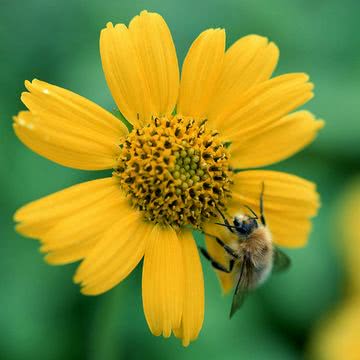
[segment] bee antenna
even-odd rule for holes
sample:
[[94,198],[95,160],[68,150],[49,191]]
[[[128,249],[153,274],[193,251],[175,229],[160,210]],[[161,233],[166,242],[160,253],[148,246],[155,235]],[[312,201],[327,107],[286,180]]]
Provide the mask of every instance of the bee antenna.
[[214,223],[214,224],[222,226],[228,228],[231,232],[232,230],[233,229],[237,229],[237,227],[233,225],[221,223]]
[[224,224],[217,223],[215,224],[221,225],[227,227],[229,231],[233,232],[232,228],[233,229],[237,227],[230,225],[230,223],[229,222],[221,211],[216,204],[216,202],[214,202],[215,207],[217,211],[218,211],[224,222]]
[[264,182],[263,180],[262,184],[260,196],[260,219],[263,225],[266,226],[266,221],[264,215],[264,206],[263,202],[264,190],[265,187]]
[[226,220],[225,216],[223,214],[216,204],[216,202],[214,202],[215,207],[216,209],[219,213],[224,221]]
[[246,205],[242,205],[249,210],[249,211],[255,216],[250,218],[257,220],[255,219],[258,219],[258,215],[256,214],[254,210],[253,210],[248,206]]

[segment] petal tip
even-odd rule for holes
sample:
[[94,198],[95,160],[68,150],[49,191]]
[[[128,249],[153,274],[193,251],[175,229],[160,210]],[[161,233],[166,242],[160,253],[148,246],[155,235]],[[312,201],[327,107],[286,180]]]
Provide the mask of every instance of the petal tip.
[[190,340],[188,339],[183,339],[182,342],[182,346],[184,347],[188,347],[190,344]]
[[[15,224],[15,231],[20,234],[24,236],[26,236],[26,235],[21,229],[21,225],[22,224],[19,223]],[[15,215],[14,213],[14,218],[13,216],[14,221],[18,222],[19,221],[15,219]]]
[[[43,257],[45,263],[49,265],[57,265],[58,263],[52,259],[51,254],[48,254]],[[39,250],[40,254],[43,255],[47,252],[46,251],[42,249],[42,246]]]
[[320,130],[325,127],[326,124],[324,120],[322,119],[320,119],[316,121],[316,130]]
[[[272,50],[276,55],[278,57],[280,52],[279,48],[276,44],[275,42],[271,41],[272,42],[268,42],[268,48]],[[266,39],[268,40],[267,37]]]
[[80,284],[82,280],[77,271],[76,271],[72,278],[73,283],[78,284]]
[[25,104],[26,98],[30,94],[30,86],[26,88],[29,90],[29,92],[25,91],[22,92],[20,96],[20,100]]
[[105,290],[97,288],[98,287],[83,285],[80,290],[81,294],[88,296],[95,296],[103,294],[105,291],[109,291],[107,290]]
[[303,72],[295,72],[290,74],[280,75],[281,76],[288,76],[286,75],[293,77],[294,80],[303,83],[309,82],[310,78],[310,77],[307,73]]
[[[25,80],[24,83],[25,88],[29,91],[31,91],[32,83],[34,80],[37,80],[35,79],[31,80],[33,81],[27,80]],[[24,93],[23,91],[22,95]]]
[[164,338],[169,338],[171,335],[171,329],[164,329],[162,335]]
[[226,32],[224,28],[216,28],[215,30],[217,34],[218,32],[219,36],[224,37],[226,36]]
[[[22,220],[22,216],[21,216],[23,212],[23,207],[22,207],[18,209],[17,209],[13,215],[13,221],[14,221],[18,223]],[[21,224],[17,224],[17,226],[19,225]]]

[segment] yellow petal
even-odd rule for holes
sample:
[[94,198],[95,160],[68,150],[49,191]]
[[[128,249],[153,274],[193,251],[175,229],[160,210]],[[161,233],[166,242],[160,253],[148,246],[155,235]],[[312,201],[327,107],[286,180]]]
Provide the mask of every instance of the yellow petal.
[[338,236],[341,237],[341,241],[338,245],[338,250],[342,255],[346,265],[347,281],[347,286],[350,292],[356,294],[360,295],[360,278],[358,268],[359,270],[360,256],[360,221],[360,179],[358,175],[357,177],[351,177],[351,183],[347,185],[343,193],[341,200],[338,205],[337,209],[336,224],[333,226],[336,227]]
[[274,171],[258,170],[251,171],[242,171],[234,176],[234,185],[232,191],[232,199],[229,205],[229,213],[232,214],[241,211],[243,204],[251,207],[255,212],[259,213],[259,202],[262,183],[264,183],[264,213],[266,220],[268,226],[273,235],[273,240],[275,244],[288,247],[300,247],[306,244],[311,227],[310,218],[316,215],[319,207],[319,196],[316,190],[315,184],[293,175]]
[[123,218],[128,213],[134,211],[130,207],[127,200],[121,193],[119,189],[115,189],[115,191],[100,199],[96,202],[75,212],[75,213],[60,220],[48,231],[41,237],[42,244],[41,251],[50,253],[46,257],[47,261],[52,264],[62,264],[79,260],[88,255],[103,236],[106,231],[119,221],[119,213]]
[[[215,224],[207,223],[204,228],[206,234],[205,239],[206,247],[209,253],[216,261],[225,266],[228,266],[229,262],[229,259],[224,250],[217,242],[214,237],[215,236],[222,240],[223,242],[228,243],[235,239],[233,234],[230,233],[226,228],[219,226]],[[229,274],[216,270],[215,270],[224,294],[228,293],[233,287],[234,283],[233,274]]]
[[127,135],[127,129],[118,119],[102,108],[88,100],[74,93],[56,86],[34,79],[32,83],[26,81],[25,85],[29,91],[22,94],[21,99],[30,111],[22,111],[14,119],[14,130],[21,141],[32,150],[45,157],[64,166],[87,170],[95,170],[112,168],[116,163],[116,159],[119,153],[119,144],[122,138]]
[[198,38],[193,43],[184,61],[182,70],[179,99],[177,108],[177,112],[184,116],[191,116],[194,118],[202,119],[207,117],[208,108],[216,90],[220,73],[223,65],[225,46],[225,31],[221,29],[209,29],[200,34]]
[[100,38],[100,49],[103,68],[108,85],[116,103],[122,113],[131,124],[139,126],[144,124],[153,117],[171,113],[175,105],[177,95],[179,79],[177,60],[175,49],[170,32],[163,18],[157,14],[144,11],[130,23],[129,29],[123,24],[112,25],[108,23],[106,29],[102,30]]
[[152,225],[142,221],[140,212],[133,210],[132,211],[118,213],[119,220],[108,230],[82,263],[75,274],[74,281],[82,284],[82,293],[89,295],[97,295],[109,290],[125,279],[141,260],[144,254],[146,243],[153,227]]
[[197,338],[202,326],[204,317],[204,284],[201,264],[196,244],[190,231],[185,231],[179,234],[179,239],[181,244],[184,263],[185,291],[184,292],[184,306],[181,324],[181,328],[174,331],[177,337],[183,338],[182,339],[183,346],[187,346]]
[[307,358],[319,360],[336,360],[341,359],[352,360],[356,360],[360,359],[360,299],[358,295],[353,295],[347,296],[343,301],[334,308],[322,319],[317,323],[312,332],[309,344],[308,345]]
[[259,83],[270,78],[277,64],[279,55],[279,51],[274,43],[269,43],[267,38],[256,35],[249,35],[240,39],[231,46],[225,53],[224,64],[214,100],[212,103],[210,112],[219,112],[223,106],[224,102],[230,98],[239,99],[245,91]]
[[[84,258],[87,254],[91,252],[94,247],[99,240],[99,238],[94,236],[94,237],[87,239],[87,241],[77,242],[75,238],[73,243],[56,250],[48,253],[45,257],[46,263],[54,265],[61,265],[70,263],[75,262]],[[44,252],[44,251],[41,247],[41,251]]]
[[107,198],[116,197],[120,192],[118,181],[114,178],[106,178],[102,179],[85,182],[55,193],[30,203],[24,206],[17,211],[14,216],[14,220],[19,223],[16,229],[23,235],[36,238],[40,238],[56,224],[63,219],[77,213],[82,209],[89,208],[101,200]]
[[216,126],[220,133],[221,137],[225,140],[236,142],[240,142],[266,126],[268,126],[278,119],[286,115],[312,98],[313,84],[308,82],[308,75],[299,73],[301,74],[286,74],[263,82],[247,91],[242,97],[230,98],[223,102],[223,106],[218,110],[209,114],[209,121],[212,126]]
[[281,118],[262,128],[258,128],[233,143],[230,148],[232,165],[236,168],[251,168],[269,165],[289,157],[300,150],[313,141],[316,136],[318,131],[322,128],[324,123],[322,120],[317,121],[311,113],[306,111],[299,111]]
[[171,335],[171,331],[180,327],[181,318],[183,310],[184,296],[184,268],[182,250],[179,240],[174,230],[170,228],[163,228],[158,225],[155,225],[147,242],[144,260],[142,282],[143,304],[144,311],[147,322],[152,333],[157,336],[162,335],[167,338]]
[[141,69],[140,61],[137,55],[136,49],[130,33],[127,27],[123,24],[118,24],[114,26],[112,23],[108,23],[106,28],[101,31],[100,42],[100,50],[103,69],[108,86],[118,107],[127,120],[134,126],[140,126],[145,124],[155,111],[155,109],[151,101],[150,92]]
[[133,39],[144,76],[149,88],[151,98],[156,112],[154,115],[170,115],[175,107],[179,88],[179,71],[177,57],[175,48],[170,31],[165,21],[159,14],[142,11],[139,16],[134,17],[129,26],[129,30]]

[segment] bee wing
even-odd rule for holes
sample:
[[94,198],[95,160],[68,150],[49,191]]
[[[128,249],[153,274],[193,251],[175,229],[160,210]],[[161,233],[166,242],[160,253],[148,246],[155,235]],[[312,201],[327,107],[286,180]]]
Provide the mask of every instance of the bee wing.
[[251,270],[250,265],[251,267],[250,260],[247,256],[244,256],[244,258],[241,264],[239,277],[235,291],[233,296],[231,308],[230,313],[230,318],[234,315],[237,310],[241,307],[247,294],[250,282]]
[[273,272],[280,272],[286,270],[290,267],[291,263],[291,259],[281,250],[278,248],[274,247],[273,262]]

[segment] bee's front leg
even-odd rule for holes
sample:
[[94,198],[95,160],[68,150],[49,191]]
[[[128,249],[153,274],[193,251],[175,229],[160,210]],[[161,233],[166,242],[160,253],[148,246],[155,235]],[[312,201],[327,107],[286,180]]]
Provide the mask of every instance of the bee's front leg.
[[211,265],[216,269],[223,272],[227,273],[231,273],[233,269],[235,262],[235,260],[234,259],[230,259],[228,268],[218,262],[209,254],[207,250],[202,247],[199,247],[200,250],[204,257],[211,262]]
[[210,237],[214,238],[217,242],[227,253],[229,255],[233,258],[235,259],[239,259],[241,258],[237,252],[228,245],[224,243],[221,239],[215,236],[204,232],[205,235]]

